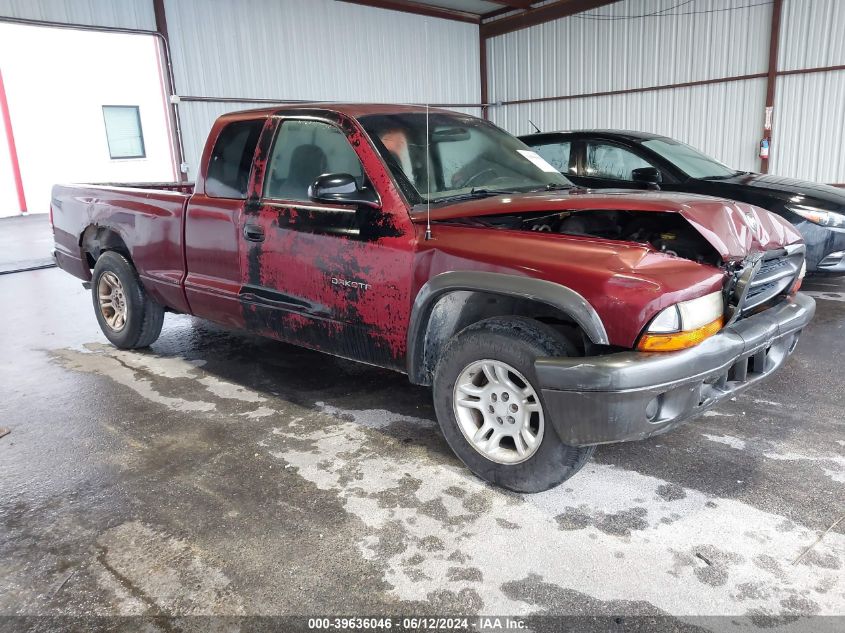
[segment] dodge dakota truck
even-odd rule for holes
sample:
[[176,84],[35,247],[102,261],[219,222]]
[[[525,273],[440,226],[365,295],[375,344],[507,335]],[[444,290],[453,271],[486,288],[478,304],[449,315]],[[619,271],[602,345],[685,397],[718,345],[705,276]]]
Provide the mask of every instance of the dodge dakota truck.
[[578,472],[599,444],[643,439],[667,431],[778,370],[795,348],[800,334],[814,314],[814,300],[798,291],[805,271],[805,250],[797,231],[782,218],[747,204],[690,194],[579,189],[525,144],[486,121],[456,112],[410,106],[346,104],[305,104],[226,114],[213,124],[194,184],[86,184],[54,187],[51,208],[58,266],[90,285],[95,315],[105,336],[120,349],[147,347],[159,337],[165,311],[186,314],[354,360],[405,372],[413,383],[432,386],[437,417],[446,441],[466,466],[483,479],[516,491],[546,490]]

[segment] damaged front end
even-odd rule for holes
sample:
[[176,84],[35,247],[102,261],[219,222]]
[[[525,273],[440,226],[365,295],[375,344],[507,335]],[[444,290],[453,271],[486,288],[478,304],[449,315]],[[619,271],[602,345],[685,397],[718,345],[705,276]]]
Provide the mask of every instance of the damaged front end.
[[678,214],[670,214],[617,210],[565,210],[552,213],[542,212],[531,212],[516,214],[499,214],[458,219],[454,221],[470,225],[490,228],[558,234],[650,245],[655,250],[665,254],[690,260],[698,263],[719,266],[723,261],[722,256],[688,221]]
[[[816,311],[813,299],[798,292],[805,270],[805,248],[798,233],[788,223],[762,209],[712,198],[640,194],[518,198],[485,208],[476,203],[432,213],[433,220],[455,226],[484,228],[475,239],[490,249],[507,254],[508,265],[571,286],[593,305],[607,328],[612,345],[582,357],[538,358],[534,366],[550,421],[564,444],[581,446],[642,439],[663,433],[742,391],[778,370],[796,347],[799,336]],[[447,230],[442,230],[443,247],[453,239]],[[459,237],[465,244],[471,231],[461,228]]]
[[800,287],[806,272],[805,249],[804,244],[792,244],[781,248],[750,255],[738,265],[729,266],[730,275],[725,287],[726,321],[731,323],[745,316],[764,310],[779,299],[796,293]]
[[[452,224],[541,235],[545,234],[585,239],[605,244],[615,243],[622,247],[646,248],[648,252],[690,261],[723,274],[721,312],[706,323],[699,323],[700,331],[680,328],[686,342],[667,345],[638,345],[640,350],[671,351],[694,345],[740,318],[763,310],[798,290],[805,271],[804,258],[805,250],[799,234],[788,223],[760,208],[706,197],[678,198],[663,196],[656,199],[645,194],[625,199],[626,209],[610,208],[612,202],[621,207],[619,196],[571,196],[565,199],[527,196],[510,204],[494,207],[494,212],[483,213],[478,205],[466,206],[462,216],[457,208],[438,216]],[[654,301],[647,318],[654,319],[668,304]],[[644,268],[615,272],[630,281],[631,276],[645,276]],[[605,290],[612,289],[616,283],[611,279]]]

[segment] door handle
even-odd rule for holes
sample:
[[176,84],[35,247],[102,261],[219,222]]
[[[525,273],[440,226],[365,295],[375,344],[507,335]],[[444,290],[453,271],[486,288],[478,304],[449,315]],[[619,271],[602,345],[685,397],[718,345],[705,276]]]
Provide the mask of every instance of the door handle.
[[244,227],[243,232],[245,239],[250,241],[259,242],[264,241],[265,235],[263,228],[261,226],[250,224],[246,224]]

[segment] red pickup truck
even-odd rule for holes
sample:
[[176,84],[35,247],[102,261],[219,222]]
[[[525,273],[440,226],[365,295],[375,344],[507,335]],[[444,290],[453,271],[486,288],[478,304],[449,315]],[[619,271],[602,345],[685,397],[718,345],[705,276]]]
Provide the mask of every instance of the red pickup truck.
[[762,209],[710,197],[654,192],[606,191],[595,193],[579,189],[524,144],[486,121],[449,111],[395,105],[309,104],[226,114],[217,120],[208,138],[195,185],[56,185],[51,208],[58,266],[90,284],[96,316],[106,337],[121,349],[148,346],[159,336],[165,311],[187,314],[355,360],[405,372],[413,383],[433,386],[436,411],[445,438],[461,460],[480,477],[516,491],[541,491],[578,472],[598,444],[646,438],[666,431],[780,368],[816,309],[813,300],[798,291],[804,272],[804,245],[788,222]]

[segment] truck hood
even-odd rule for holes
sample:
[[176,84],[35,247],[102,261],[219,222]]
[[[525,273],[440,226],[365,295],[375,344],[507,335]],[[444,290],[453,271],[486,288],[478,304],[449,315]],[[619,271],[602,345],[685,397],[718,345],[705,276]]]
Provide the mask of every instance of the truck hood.
[[[512,194],[431,206],[430,217],[434,223],[485,216],[564,211],[597,211],[601,210],[670,213],[680,214],[708,241],[726,262],[741,260],[750,254],[779,248],[802,241],[801,236],[793,226],[784,219],[758,207],[713,197],[690,194],[671,194],[663,192],[644,192],[604,190],[600,192],[578,193],[561,192]],[[425,206],[416,206],[411,214],[415,222],[425,222],[427,213]]]

